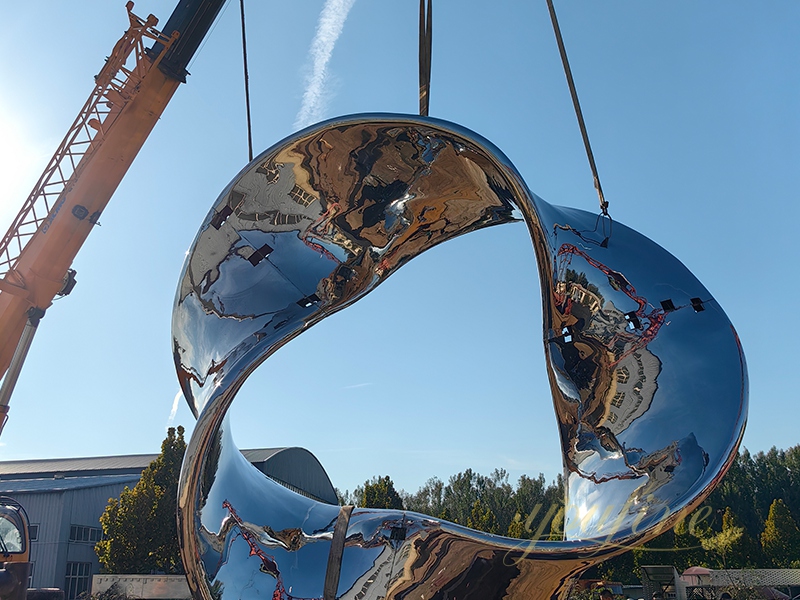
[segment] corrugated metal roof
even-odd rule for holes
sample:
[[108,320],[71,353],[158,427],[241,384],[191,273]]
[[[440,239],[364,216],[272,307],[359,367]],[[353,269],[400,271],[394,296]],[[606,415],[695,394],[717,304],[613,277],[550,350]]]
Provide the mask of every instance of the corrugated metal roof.
[[[52,477],[59,473],[68,476],[81,476],[141,473],[151,462],[157,458],[158,454],[138,454],[113,456],[43,459],[0,461],[0,480]],[[285,448],[267,448],[242,450],[243,455],[252,463],[263,462]]]
[[287,448],[266,448],[264,449],[251,449],[241,450],[241,452],[250,463],[262,462],[270,458],[276,454],[286,449]]
[[140,472],[150,464],[158,455],[154,454],[141,454],[139,455],[131,455],[96,457],[65,458],[4,461],[0,462],[0,479],[10,479],[22,476],[35,476],[41,474],[70,473],[82,473],[88,471],[117,471]]
[[122,475],[112,475],[64,478],[32,478],[0,481],[0,493],[47,492],[55,492],[105,486],[106,485],[136,483],[141,477],[137,474],[124,474]]
[[[0,462],[0,491],[15,492],[54,491],[92,487],[124,480],[113,480],[109,478],[126,478],[123,482],[136,482],[141,473],[159,455],[153,454],[133,455],[4,461]],[[337,501],[334,488],[320,463],[308,450],[297,447],[248,449],[241,451],[246,459],[264,473],[286,486],[316,499],[335,504]]]

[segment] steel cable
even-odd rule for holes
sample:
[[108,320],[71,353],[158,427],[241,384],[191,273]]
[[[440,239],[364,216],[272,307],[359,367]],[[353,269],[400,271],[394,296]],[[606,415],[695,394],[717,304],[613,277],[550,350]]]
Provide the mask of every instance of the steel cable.
[[578,98],[572,74],[569,64],[563,40],[552,0],[547,0],[547,3],[564,70],[585,148],[592,172],[594,181],[594,186],[598,194],[601,212],[605,216],[609,216],[608,211],[608,202],[605,200],[600,181],[598,172],[593,155]]

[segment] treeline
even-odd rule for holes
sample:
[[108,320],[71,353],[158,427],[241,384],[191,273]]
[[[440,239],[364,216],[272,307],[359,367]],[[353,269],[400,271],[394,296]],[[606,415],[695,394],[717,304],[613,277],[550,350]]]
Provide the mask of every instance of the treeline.
[[447,485],[434,476],[414,494],[396,490],[389,476],[376,477],[366,482],[352,493],[339,494],[340,502],[364,507],[404,509],[429,515],[490,533],[519,538],[536,539],[560,539],[562,530],[564,497],[562,476],[547,485],[543,473],[535,479],[522,474],[515,487],[510,484],[508,473],[503,469],[494,470],[488,477],[468,469],[450,477]]
[[[752,455],[746,450],[739,453],[729,472],[718,487],[696,511],[669,530],[646,544],[594,566],[586,576],[632,583],[640,581],[639,566],[651,564],[672,564],[681,572],[690,566],[703,566],[714,569],[733,568],[800,568],[800,531],[797,524],[800,517],[800,445],[784,450],[773,449]],[[487,532],[521,539],[561,539],[563,529],[564,497],[562,476],[547,484],[542,473],[535,479],[523,474],[513,486],[506,471],[499,469],[485,476],[468,469],[450,477],[447,483],[433,477],[414,494],[396,490],[390,476],[374,477],[352,492],[339,493],[340,502],[366,507],[404,509],[437,517]]]

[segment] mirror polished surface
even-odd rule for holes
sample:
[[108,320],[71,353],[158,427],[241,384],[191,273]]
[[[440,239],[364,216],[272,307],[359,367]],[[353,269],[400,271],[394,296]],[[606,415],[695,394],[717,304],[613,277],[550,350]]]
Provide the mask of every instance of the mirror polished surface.
[[[173,353],[182,389],[198,421],[185,458],[179,493],[179,521],[189,584],[196,598],[448,598],[471,599],[559,597],[565,595],[569,580],[589,566],[659,533],[704,499],[733,461],[745,426],[747,402],[746,363],[736,332],[718,303],[683,264],[658,245],[628,227],[580,210],[552,206],[531,193],[509,160],[487,140],[464,128],[438,119],[389,114],[367,114],[334,119],[298,132],[256,157],[222,192],[201,227],[181,274],[173,316]],[[543,298],[546,363],[560,436],[567,484],[564,542],[507,539],[410,512],[339,507],[317,502],[281,487],[248,464],[233,445],[225,415],[242,383],[263,360],[310,326],[361,298],[416,255],[457,235],[524,219],[534,245]]]

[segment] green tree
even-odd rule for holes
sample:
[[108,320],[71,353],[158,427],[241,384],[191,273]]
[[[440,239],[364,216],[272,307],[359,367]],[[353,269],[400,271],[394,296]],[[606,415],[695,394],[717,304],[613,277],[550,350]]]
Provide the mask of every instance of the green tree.
[[[765,559],[761,550],[760,545],[741,524],[738,514],[731,507],[726,507],[722,520],[722,530],[719,534],[712,536],[710,544],[717,553],[721,555],[723,568],[736,569],[748,569],[757,568],[765,563]],[[703,541],[704,549],[708,546],[709,542]]]
[[481,490],[485,478],[470,469],[466,470],[450,477],[448,484],[444,487],[443,498],[444,504],[454,522],[463,525],[467,525],[475,501],[481,497]]
[[365,482],[361,496],[361,506],[371,508],[403,509],[403,502],[401,497],[394,487],[394,484],[389,476],[383,477],[376,477],[369,481]]
[[784,491],[790,489],[791,481],[785,463],[785,452],[774,447],[766,453],[758,452],[753,459],[751,489],[754,493],[755,504],[763,523],[767,522],[768,514],[775,499],[782,498],[786,506]]
[[352,494],[347,490],[342,491],[338,488],[334,488],[335,493],[337,497],[337,500],[340,506],[351,505],[356,505],[358,498],[355,497],[355,493]]
[[743,527],[735,525],[733,513],[728,506],[723,517],[723,526],[721,531],[713,534],[701,540],[702,549],[715,553],[720,559],[719,566],[724,569],[729,568],[729,560],[734,552],[741,547],[743,535],[745,531]]
[[564,535],[565,513],[564,506],[561,506],[556,513],[552,520],[550,527],[550,532],[548,538],[551,541],[561,541],[564,539]]
[[697,521],[698,514],[707,514],[708,510],[701,513],[699,509],[677,523],[672,530],[672,542],[674,551],[666,564],[675,564],[680,573],[690,566],[701,566],[710,567],[718,565],[710,563],[711,554],[703,548],[703,541],[713,536],[714,532],[706,520]]
[[176,518],[177,508],[177,485],[182,461],[186,446],[184,439],[184,427],[169,428],[158,457],[143,471],[140,479],[133,489],[125,488],[118,499],[110,498],[100,521],[105,538],[96,544],[95,549],[104,572],[143,574],[158,572],[173,574],[183,574],[183,566],[180,559]]
[[770,507],[768,518],[766,519],[764,531],[761,535],[761,542],[765,554],[777,568],[787,568],[796,560],[800,559],[800,530],[782,499],[775,499]]
[[[714,515],[722,514],[728,507],[735,507],[738,524],[744,527],[747,533],[753,538],[757,537],[763,529],[763,522],[766,515],[762,517],[757,507],[756,496],[764,492],[764,483],[758,481],[755,474],[756,462],[746,449],[737,455],[728,472],[704,504],[711,507]],[[770,504],[773,498],[769,499]]]
[[438,518],[444,518],[445,507],[444,502],[444,483],[436,477],[432,477],[414,494],[407,495],[403,500],[406,509],[412,511],[432,516]]
[[514,521],[522,523],[522,529],[518,535],[511,535],[511,529],[512,525],[515,532],[520,528],[516,525],[510,524],[509,535],[513,537],[530,538],[536,516],[548,509],[544,507],[545,485],[545,476],[540,473],[538,478],[534,479],[523,474],[519,478],[514,496],[514,506],[516,510]]
[[509,524],[506,535],[508,537],[521,539],[526,538],[526,533],[523,520],[521,515],[517,513],[511,523]]
[[479,499],[474,502],[467,521],[467,526],[474,529],[488,533],[499,533],[500,530],[497,519],[491,508]]
[[517,512],[514,500],[514,488],[509,484],[507,471],[501,468],[493,471],[489,477],[484,478],[483,489],[481,496],[482,503],[486,505],[495,518],[495,523],[492,530],[483,530],[492,533],[506,533]]
[[784,466],[789,474],[790,480],[788,488],[784,490],[784,499],[790,511],[796,515],[800,515],[800,444],[786,450],[784,454]]

